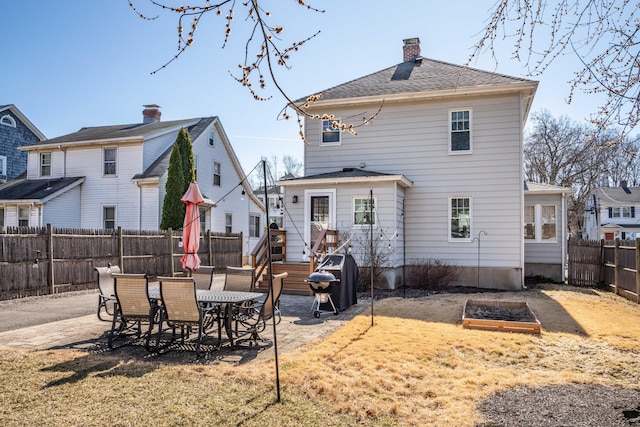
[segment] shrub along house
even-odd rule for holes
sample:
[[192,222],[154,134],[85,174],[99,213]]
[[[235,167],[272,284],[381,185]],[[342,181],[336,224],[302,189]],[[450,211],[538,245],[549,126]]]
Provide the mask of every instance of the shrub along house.
[[19,148],[28,153],[27,177],[0,190],[0,204],[7,211],[5,225],[39,227],[49,223],[56,227],[102,229],[121,228],[135,230],[158,230],[160,226],[170,154],[180,128],[187,130],[192,141],[197,180],[206,202],[201,207],[201,231],[244,233],[244,256],[261,235],[264,207],[244,181],[244,173],[218,117],[209,117],[167,121],[161,121],[159,105],[146,105],[141,123],[92,127],[85,127],[74,133],[25,145]]
[[[524,231],[525,204],[529,193],[525,193],[523,169],[523,131],[538,82],[462,66],[422,57],[418,38],[404,40],[402,63],[319,92],[322,96],[308,108],[311,114],[333,113],[339,124],[357,123],[360,118],[368,118],[382,107],[377,117],[366,126],[358,127],[356,136],[336,129],[330,120],[305,118],[304,129],[308,144],[304,149],[304,177],[278,181],[285,191],[286,263],[311,263],[306,268],[313,268],[313,254],[332,249],[351,237],[352,250],[360,267],[368,266],[367,246],[372,225],[375,244],[386,272],[383,285],[394,287],[402,283],[403,273],[413,264],[434,260],[456,267],[460,284],[490,288],[521,289],[524,283],[526,250]],[[558,219],[565,213],[558,208],[553,217],[557,224],[554,241],[563,242],[563,230]],[[337,235],[337,243],[327,243],[327,235]],[[561,253],[557,252],[555,264],[562,265]],[[539,200],[533,204],[547,205]]]

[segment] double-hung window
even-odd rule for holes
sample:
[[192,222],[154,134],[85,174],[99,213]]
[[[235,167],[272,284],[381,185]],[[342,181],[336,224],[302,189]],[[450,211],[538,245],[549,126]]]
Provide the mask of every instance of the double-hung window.
[[103,148],[103,175],[108,176],[115,176],[117,169],[117,148]]
[[249,237],[258,238],[260,237],[260,215],[254,214],[250,214],[249,229]]
[[6,180],[7,178],[7,157],[5,156],[0,156],[0,179]]
[[557,214],[555,205],[543,205],[537,204],[524,207],[524,240],[530,242],[553,242],[557,241]]
[[335,145],[341,143],[341,132],[339,126],[341,121],[337,120],[322,120],[322,127],[321,144],[331,144]]
[[28,227],[29,225],[29,218],[30,208],[27,206],[19,206],[18,209],[18,226],[21,227]]
[[471,123],[472,117],[470,108],[465,110],[454,110],[450,111],[449,151],[451,154],[460,153],[470,153],[472,150],[472,134]]
[[353,219],[354,225],[367,226],[371,225],[374,226],[376,225],[375,198],[365,197],[367,198],[353,198]]
[[225,232],[228,234],[232,233],[232,213],[226,213],[225,216]]
[[103,225],[104,229],[115,229],[116,217],[116,206],[103,206]]
[[213,185],[217,186],[221,186],[221,163],[219,162],[214,161],[213,164]]
[[43,177],[50,177],[51,175],[51,152],[42,152],[44,153],[40,153],[40,176]]
[[449,239],[452,241],[469,241],[471,238],[471,199],[468,197],[453,197],[449,199]]
[[609,207],[609,218],[635,218],[635,207],[631,206],[626,206],[622,207]]

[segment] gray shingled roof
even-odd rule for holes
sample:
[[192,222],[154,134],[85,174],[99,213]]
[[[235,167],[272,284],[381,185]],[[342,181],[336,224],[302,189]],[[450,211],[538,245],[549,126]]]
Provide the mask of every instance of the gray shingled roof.
[[627,205],[640,203],[640,187],[601,187],[594,190],[593,193],[600,199],[602,204],[607,205]]
[[[198,118],[169,121],[160,121],[146,124],[142,123],[115,125],[91,127],[85,127],[73,133],[50,139],[37,143],[37,145],[48,144],[58,144],[71,142],[92,141],[96,141],[108,139],[124,139],[140,137],[142,138],[178,126],[187,126],[200,119]],[[215,118],[206,118],[212,120]]]
[[339,171],[330,172],[307,176],[287,179],[283,179],[282,181],[288,181],[286,182],[307,180],[316,179],[324,179],[347,178],[372,177],[389,176],[393,176],[393,174],[384,173],[364,170],[357,168],[345,168]]
[[84,179],[84,177],[69,177],[65,178],[49,179],[27,180],[19,181],[0,190],[0,200],[6,201],[19,200],[43,200],[56,193]]
[[[327,100],[388,95],[392,94],[439,91],[465,88],[499,86],[527,83],[537,84],[536,81],[476,69],[448,63],[432,59],[418,57],[417,61],[404,62],[368,75],[316,93],[323,93],[322,100]],[[307,97],[298,100],[295,102],[303,102]]]

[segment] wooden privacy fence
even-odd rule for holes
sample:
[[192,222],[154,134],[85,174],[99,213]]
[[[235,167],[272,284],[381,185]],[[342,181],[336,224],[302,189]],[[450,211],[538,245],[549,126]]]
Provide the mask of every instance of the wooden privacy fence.
[[[181,243],[182,235],[180,231],[148,231],[115,229],[110,230],[64,229],[48,226],[44,228],[15,227],[2,229],[0,233],[0,300],[36,295],[51,294],[73,290],[92,289],[97,286],[94,267],[117,265],[126,273],[145,273],[151,276],[170,275],[183,270],[179,260],[184,253]],[[242,233],[213,233],[209,231],[200,237],[199,255],[203,265],[213,265],[223,270],[227,266],[240,266],[242,262]]]
[[640,303],[640,273],[639,269],[640,263],[640,239],[633,240],[595,241],[589,241],[577,239],[570,239],[568,246],[568,284],[576,286],[589,286],[605,288],[632,301]]

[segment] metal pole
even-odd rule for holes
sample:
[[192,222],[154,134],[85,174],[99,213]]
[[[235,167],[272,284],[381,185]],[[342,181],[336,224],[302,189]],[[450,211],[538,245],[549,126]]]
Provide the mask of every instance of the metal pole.
[[[268,227],[269,223],[268,190],[267,185],[266,160],[262,160],[263,167],[264,187],[264,198],[265,202],[267,230],[268,262],[269,292],[271,296],[271,306],[274,311],[275,309],[275,300],[273,292],[273,273],[272,264],[271,229]],[[276,381],[277,395],[277,402],[281,402],[278,355],[276,321],[276,316],[272,315],[273,335],[275,358]]]
[[373,202],[372,189],[370,189],[370,215],[369,219],[370,225],[370,275],[371,299],[371,326],[374,326],[374,271],[373,248],[374,241],[373,238]]

